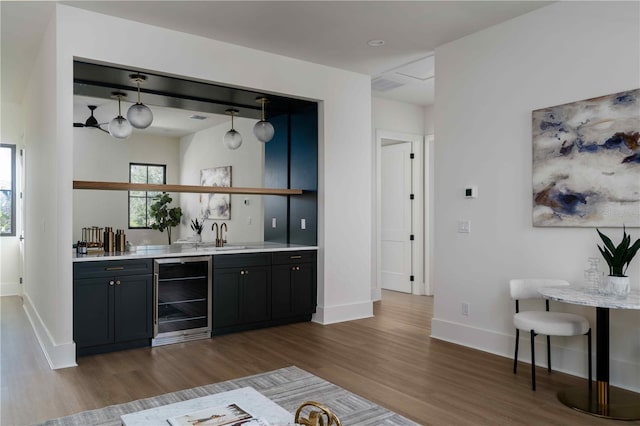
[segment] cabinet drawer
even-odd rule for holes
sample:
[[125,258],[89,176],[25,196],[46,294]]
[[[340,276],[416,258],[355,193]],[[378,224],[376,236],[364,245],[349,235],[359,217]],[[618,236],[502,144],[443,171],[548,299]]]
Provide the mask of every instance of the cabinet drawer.
[[152,259],[140,259],[138,260],[121,260],[107,261],[85,262],[80,262],[74,263],[74,279],[82,278],[103,277],[109,277],[117,275],[139,275],[152,274]]
[[310,262],[316,262],[316,250],[307,250],[305,251],[289,251],[279,252],[273,253],[272,262],[274,264],[288,264]]
[[236,254],[214,255],[213,258],[213,263],[214,269],[220,268],[235,267],[264,266],[269,266],[271,263],[271,257],[270,253],[257,253],[255,254]]

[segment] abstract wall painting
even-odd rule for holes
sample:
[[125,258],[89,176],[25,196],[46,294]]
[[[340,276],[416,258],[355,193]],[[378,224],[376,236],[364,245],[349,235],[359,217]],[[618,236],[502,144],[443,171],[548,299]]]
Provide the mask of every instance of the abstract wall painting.
[[[211,219],[230,220],[230,194],[224,194],[206,193],[200,194],[201,216],[205,219]],[[201,170],[201,186],[231,187],[232,166],[224,166],[205,169]]]
[[549,227],[640,227],[640,89],[628,91],[533,111],[532,116],[533,152],[533,225]]

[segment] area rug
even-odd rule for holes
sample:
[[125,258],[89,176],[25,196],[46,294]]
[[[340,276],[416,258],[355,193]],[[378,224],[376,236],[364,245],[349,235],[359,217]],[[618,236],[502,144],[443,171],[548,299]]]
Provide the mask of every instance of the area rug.
[[255,389],[288,411],[293,413],[302,402],[309,400],[321,402],[332,409],[340,419],[344,426],[361,425],[400,426],[417,424],[376,404],[294,366],[269,372],[232,380],[174,392],[154,397],[106,407],[48,421],[41,424],[47,426],[70,425],[121,426],[120,416],[126,414],[199,397],[249,386]]

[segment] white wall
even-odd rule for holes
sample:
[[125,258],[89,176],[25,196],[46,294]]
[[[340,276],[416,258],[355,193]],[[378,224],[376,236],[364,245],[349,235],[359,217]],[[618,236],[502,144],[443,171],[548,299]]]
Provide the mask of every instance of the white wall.
[[[243,144],[237,150],[228,150],[223,143],[223,137],[230,128],[230,121],[198,132],[182,138],[180,144],[181,170],[180,183],[184,185],[200,185],[201,170],[213,167],[232,166],[232,187],[263,187],[264,155],[264,144],[258,141],[253,134],[253,127],[256,121],[243,118],[234,118],[234,128],[242,135]],[[231,220],[207,220],[202,235],[202,241],[215,241],[215,232],[210,229],[214,222],[227,223],[228,229],[226,236],[227,243],[256,242],[263,241],[264,233],[263,200],[261,195],[251,195],[231,194]],[[181,228],[181,238],[191,237],[190,221],[196,218],[201,219],[200,194],[183,193],[181,199],[181,205],[184,216]],[[246,199],[249,204],[243,204]]]
[[434,134],[435,130],[434,123],[435,107],[433,104],[428,106],[424,107],[424,135],[430,135]]
[[[135,130],[127,140],[118,140],[105,133],[95,129],[73,128],[73,180],[129,182],[129,162],[166,164],[166,180],[168,184],[178,184],[180,176],[180,139],[153,135],[141,130]],[[83,227],[98,226],[102,228],[110,226],[114,229],[124,229],[127,239],[134,245],[167,244],[167,233],[151,229],[128,229],[128,191],[74,190],[73,195],[73,242],[80,240]],[[173,201],[172,205],[180,205],[180,193],[170,193]],[[171,237],[174,242],[177,238],[178,232],[177,227]],[[81,110],[81,116],[86,117],[86,107]]]
[[55,368],[75,363],[75,346],[72,340],[72,252],[69,248],[73,241],[73,127],[73,59],[79,58],[126,65],[136,69],[155,70],[181,76],[290,96],[319,100],[319,219],[318,311],[314,320],[327,323],[371,316],[371,213],[361,206],[371,206],[371,90],[368,76],[301,61],[190,35],[56,4],[56,11],[28,90],[30,94],[25,114],[35,120],[28,147],[37,152],[31,170],[32,176],[29,187],[30,213],[27,225],[29,233],[37,234],[38,238],[27,245],[27,265],[29,285],[24,288],[35,318],[35,330],[49,330],[41,335],[42,345]]
[[[18,233],[14,236],[6,236],[0,237],[0,296],[16,295],[21,293],[21,287],[19,283],[20,273],[20,257]],[[19,151],[22,146],[23,134],[23,129],[20,105],[6,102],[2,102],[1,109],[0,142],[4,144],[16,145],[16,167],[19,167]],[[20,174],[18,170],[16,173],[16,191],[19,191],[19,184]],[[16,229],[20,229],[20,216],[16,217]],[[19,202],[16,197],[16,204]],[[16,209],[16,214],[20,213]]]
[[398,132],[423,135],[425,127],[425,108],[421,106],[377,97],[372,97],[372,117],[374,129],[379,129]]
[[[600,257],[596,245],[599,239],[594,228],[536,228],[532,226],[531,114],[532,110],[640,87],[640,4],[636,2],[560,2],[437,48],[435,126],[437,133],[435,144],[435,310],[431,333],[435,337],[511,357],[515,334],[512,322],[514,306],[508,295],[508,279],[516,277],[558,277],[581,285],[588,256]],[[640,311],[619,311],[611,311],[611,378],[613,384],[640,391]],[[554,368],[586,376],[586,339],[552,339]],[[554,308],[585,314],[595,328],[595,309],[554,303]],[[635,289],[640,288],[640,259],[635,259],[628,271]],[[479,199],[464,200],[462,190],[467,184],[479,186]],[[455,224],[461,219],[471,220],[471,234],[457,234]],[[461,316],[461,302],[470,302],[470,316]],[[523,341],[521,359],[528,360],[527,344]],[[544,363],[544,343],[539,339],[540,359]],[[630,230],[635,238],[640,237],[638,228]],[[621,230],[607,230],[619,236]]]
[[49,362],[52,366],[65,367],[75,364],[75,346],[72,341],[72,322],[71,249],[72,199],[71,195],[72,169],[72,101],[68,102],[69,113],[65,118],[59,107],[57,57],[56,59],[58,23],[53,19],[46,29],[41,48],[33,66],[23,103],[23,119],[30,124],[25,125],[24,138],[27,154],[25,201],[26,216],[25,227],[25,273],[23,285],[23,295],[24,307]]

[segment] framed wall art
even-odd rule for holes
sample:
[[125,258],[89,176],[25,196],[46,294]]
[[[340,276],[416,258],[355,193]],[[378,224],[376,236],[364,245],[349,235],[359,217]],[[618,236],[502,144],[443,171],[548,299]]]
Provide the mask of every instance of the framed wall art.
[[628,91],[536,110],[532,114],[533,170],[533,226],[602,227],[640,226],[640,89]]
[[[224,194],[206,193],[200,194],[201,216],[205,219],[211,219],[230,220],[230,194]],[[224,166],[205,169],[201,170],[201,186],[231,187],[232,166]]]

